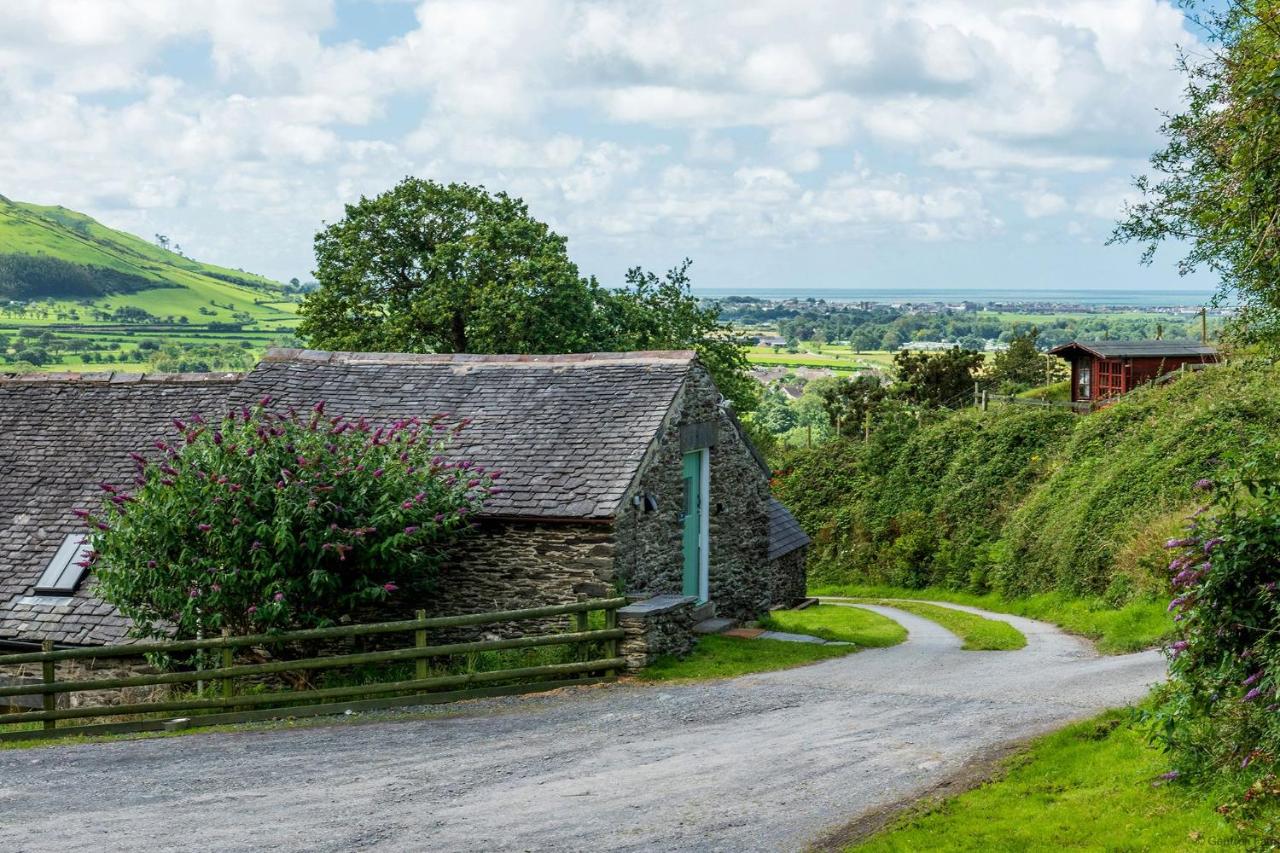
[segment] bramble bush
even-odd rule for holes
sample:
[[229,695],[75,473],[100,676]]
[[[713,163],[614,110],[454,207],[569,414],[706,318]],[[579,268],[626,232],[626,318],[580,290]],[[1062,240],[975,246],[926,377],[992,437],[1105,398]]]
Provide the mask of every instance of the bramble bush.
[[1169,605],[1178,627],[1176,640],[1169,645],[1170,681],[1158,691],[1158,702],[1144,716],[1154,740],[1172,753],[1176,769],[1169,774],[1204,780],[1224,776],[1238,780],[1242,794],[1220,810],[1256,832],[1280,829],[1261,817],[1280,803],[1276,774],[1280,745],[1280,585],[1280,481],[1273,476],[1278,460],[1273,458],[1264,466],[1262,459],[1245,465],[1233,482],[1198,481],[1197,486],[1214,494],[1210,504],[1192,520],[1186,534],[1166,543],[1174,557],[1169,567],[1174,596]]
[[138,636],[190,637],[227,628],[237,634],[328,625],[401,596],[420,602],[428,594],[449,546],[472,526],[472,516],[498,488],[493,483],[501,474],[444,454],[467,420],[449,423],[443,415],[399,420],[383,426],[326,415],[323,401],[303,413],[291,408],[279,412],[268,397],[255,406],[235,409],[216,425],[197,415],[172,420],[176,438],[155,442],[158,459],[131,453],[138,471],[131,487],[102,482],[104,500],[100,510],[76,510],[93,531],[89,561],[96,576],[98,594],[133,621]]

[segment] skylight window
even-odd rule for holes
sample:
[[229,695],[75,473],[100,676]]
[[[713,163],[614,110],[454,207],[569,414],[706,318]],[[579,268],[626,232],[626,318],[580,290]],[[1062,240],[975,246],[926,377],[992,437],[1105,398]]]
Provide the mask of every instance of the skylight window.
[[58,595],[63,596],[73,594],[87,571],[87,567],[80,564],[86,561],[91,548],[87,536],[80,534],[68,534],[36,584],[34,592],[38,595]]

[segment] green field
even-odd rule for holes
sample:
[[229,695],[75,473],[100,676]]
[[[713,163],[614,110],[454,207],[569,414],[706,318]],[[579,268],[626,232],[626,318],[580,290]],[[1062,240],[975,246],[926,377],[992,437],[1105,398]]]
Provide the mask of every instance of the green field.
[[0,295],[25,286],[22,298],[0,298],[0,354],[15,370],[153,370],[158,344],[194,353],[189,361],[214,369],[237,366],[245,353],[255,358],[266,346],[289,339],[297,322],[298,295],[286,286],[256,274],[199,262],[122,231],[112,229],[83,214],[68,209],[15,202],[0,196],[0,260],[59,264],[57,270],[93,278],[108,275],[126,286],[106,286],[102,292],[58,294],[58,285],[36,287],[29,281],[6,281],[0,267]]
[[766,346],[756,346],[748,348],[748,359],[753,365],[829,369],[837,371],[855,371],[887,368],[892,365],[893,353],[878,351],[854,352],[849,346],[825,345],[801,344],[796,354]]

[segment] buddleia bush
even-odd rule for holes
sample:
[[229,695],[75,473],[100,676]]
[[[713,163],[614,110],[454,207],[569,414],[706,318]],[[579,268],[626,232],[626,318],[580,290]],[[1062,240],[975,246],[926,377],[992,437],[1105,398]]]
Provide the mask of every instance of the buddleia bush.
[[133,621],[137,635],[189,637],[228,628],[236,634],[327,625],[402,597],[415,602],[426,601],[448,547],[467,531],[500,474],[447,455],[451,442],[467,422],[449,423],[443,416],[403,419],[382,426],[326,414],[323,401],[306,411],[279,410],[268,397],[255,406],[232,410],[217,424],[197,415],[172,420],[173,438],[157,441],[150,456],[135,453],[136,476],[131,484],[100,483],[105,498],[100,508],[77,510],[93,531],[89,561],[97,581],[97,593]]
[[1277,801],[1276,765],[1280,755],[1280,479],[1275,478],[1280,459],[1246,465],[1235,480],[1220,485],[1203,479],[1196,485],[1214,498],[1192,521],[1186,534],[1167,543],[1173,558],[1169,568],[1174,597],[1169,605],[1178,627],[1176,639],[1169,645],[1170,681],[1158,694],[1158,704],[1145,715],[1154,738],[1172,753],[1176,767],[1172,774],[1244,776],[1244,797],[1223,812],[1254,810],[1250,803],[1261,796]]

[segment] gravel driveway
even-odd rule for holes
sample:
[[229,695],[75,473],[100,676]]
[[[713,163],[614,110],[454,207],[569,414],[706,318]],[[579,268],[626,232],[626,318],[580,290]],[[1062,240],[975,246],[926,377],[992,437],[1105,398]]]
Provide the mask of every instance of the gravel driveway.
[[909,629],[906,643],[787,671],[689,685],[620,685],[453,706],[430,718],[294,729],[189,735],[173,738],[0,752],[0,835],[7,850],[485,850],[795,850],[868,811],[924,790],[996,746],[1141,698],[1165,670],[1158,652],[1100,658],[1085,643],[1042,623],[992,613],[1027,633],[1028,647],[1014,652],[961,652],[959,640],[935,624],[898,610],[873,606]]

